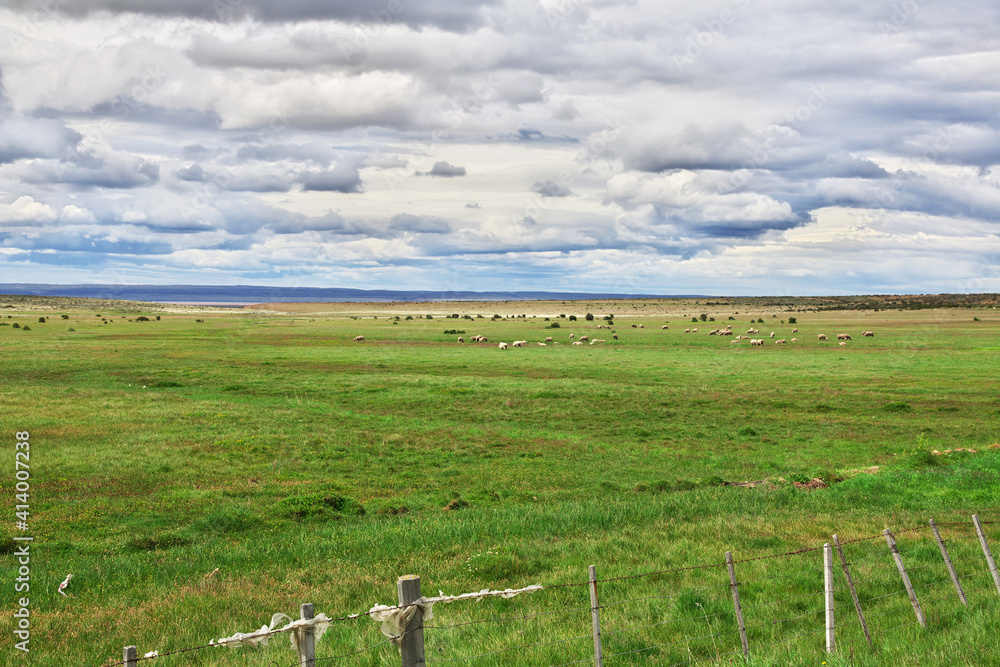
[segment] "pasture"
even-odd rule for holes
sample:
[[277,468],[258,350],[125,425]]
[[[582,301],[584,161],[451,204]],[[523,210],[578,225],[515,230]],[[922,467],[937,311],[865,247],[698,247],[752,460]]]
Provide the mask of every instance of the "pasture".
[[[595,563],[603,579],[720,561],[725,550],[744,559],[820,546],[836,532],[845,540],[927,523],[1000,519],[1000,314],[991,300],[955,307],[816,310],[817,305],[857,307],[856,300],[750,299],[388,304],[280,304],[246,309],[210,309],[0,297],[3,425],[12,452],[15,431],[31,432],[32,665],[99,665],[120,660],[123,645],[164,652],[259,628],[278,610],[295,617],[301,601],[332,617],[366,611],[374,604],[394,604],[397,575],[419,573],[428,592],[586,582],[586,566]],[[881,647],[824,657],[821,637],[757,652],[751,664],[996,664],[1000,659],[995,637],[1000,598],[984,608],[954,616],[955,622],[884,639]],[[143,665],[286,665],[294,661],[284,637],[263,649],[213,649],[159,659]],[[453,624],[478,615],[533,614],[574,603],[566,596],[516,598],[434,610]],[[555,620],[551,625],[492,629],[457,656],[566,633]],[[321,640],[319,657],[378,642],[377,625],[363,618]],[[398,665],[398,655],[390,645],[343,664]],[[646,651],[605,664],[670,664],[670,654]],[[586,659],[580,648],[561,660],[555,650],[522,656],[523,665]],[[732,324],[735,335],[758,327],[763,347],[707,332]],[[615,583],[616,594],[641,598],[653,583]],[[9,632],[0,643],[0,664],[18,664]],[[14,469],[11,462],[0,483],[13,513]],[[937,551],[914,547],[910,557],[929,564]],[[599,344],[571,345],[570,335],[605,339]],[[516,664],[500,655],[466,664]],[[75,575],[64,598],[55,590],[69,572]],[[815,478],[827,487],[808,491],[795,486]],[[710,644],[680,656],[712,656]],[[14,593],[7,592],[4,614],[14,612]],[[1000,530],[989,528],[995,551],[1000,551]],[[497,349],[515,340],[528,340],[525,348]],[[14,551],[12,521],[3,550]],[[489,343],[457,343],[479,334]],[[731,484],[763,480],[755,489]],[[975,449],[938,456],[931,451]]]

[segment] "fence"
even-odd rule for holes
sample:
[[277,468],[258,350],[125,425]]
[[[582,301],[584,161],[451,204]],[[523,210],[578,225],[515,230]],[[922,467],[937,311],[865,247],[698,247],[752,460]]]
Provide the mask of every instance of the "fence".
[[[123,661],[104,664],[138,667],[139,663],[172,655],[222,647],[261,646],[277,635],[288,635],[298,658],[287,667],[366,660],[367,664],[452,665],[466,663],[547,664],[556,667],[590,663],[602,667],[607,662],[632,662],[645,657],[660,665],[683,665],[728,658],[738,661],[800,640],[818,651],[834,653],[861,643],[873,645],[876,639],[906,627],[942,624],[971,607],[996,609],[1000,578],[983,525],[976,514],[970,523],[936,523],[844,541],[835,536],[823,546],[741,560],[726,551],[724,561],[600,580],[595,566],[590,566],[587,581],[433,597],[422,596],[420,577],[404,576],[397,581],[398,605],[378,605],[366,612],[334,618],[314,613],[313,604],[302,604],[298,621],[276,613],[269,624],[251,633],[238,633],[201,646],[138,657],[137,646],[125,647]],[[433,624],[436,605],[474,600],[522,598],[528,594],[557,596],[547,611],[499,616],[466,609],[469,619],[448,625]],[[380,640],[363,640],[347,623],[367,617],[381,624]],[[329,630],[341,648],[329,656],[316,657],[316,646]],[[645,579],[652,595],[620,596],[623,584],[633,585]],[[516,633],[498,634],[489,628],[521,624]],[[779,558],[782,574],[754,572],[764,566],[772,567]],[[481,646],[481,652],[459,655],[456,646]]]

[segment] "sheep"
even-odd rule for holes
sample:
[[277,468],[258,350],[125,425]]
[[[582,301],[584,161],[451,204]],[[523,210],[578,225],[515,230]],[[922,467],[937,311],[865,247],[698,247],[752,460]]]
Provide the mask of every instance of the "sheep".
[[637,328],[637,325],[635,324],[630,324],[631,328]]
[[573,339],[575,338],[575,334],[570,333],[572,334],[569,335],[569,339]]
[[822,341],[824,340],[828,340],[828,337],[824,334],[818,334],[817,339]]
[[638,328],[644,328],[644,325],[642,324],[640,324]]
[[792,332],[794,335],[794,333],[798,333],[798,328],[794,328]]
[[693,333],[697,333],[698,332],[698,328],[692,328],[691,332]]
[[842,347],[846,347],[847,343],[842,341],[837,344]]
[[684,333],[690,333],[690,328],[684,330]]
[[663,325],[662,327],[661,325],[661,330],[667,330],[668,328],[668,326],[667,325]]
[[618,340],[618,336],[617,334],[613,334],[613,338],[614,340]]
[[773,331],[771,332],[770,333],[770,338],[774,338],[775,334],[775,332]]
[[798,342],[798,339],[796,338],[791,338],[791,342]]
[[508,346],[506,342],[500,342],[498,347],[499,347],[500,350],[505,350],[509,347]]
[[734,335],[732,329],[727,328],[726,330],[721,331],[719,335],[724,336],[730,336]]
[[585,335],[584,335],[579,338],[580,341],[587,341],[589,340],[589,336]]
[[540,346],[547,346],[547,344],[543,342],[538,342],[537,345]]
[[580,341],[575,341],[571,344],[576,345],[581,345],[584,344]]
[[550,336],[545,338],[545,342],[547,343],[549,342],[553,342],[553,337]]
[[852,340],[851,336],[848,334],[838,334],[837,336],[837,340]]
[[527,341],[521,340],[517,340],[519,341],[513,341],[512,346],[513,347],[523,347],[526,345]]
[[874,337],[874,331],[863,331],[862,334],[863,337]]
[[362,335],[358,335],[360,336],[356,336],[353,340],[353,342],[364,342],[366,338]]
[[787,340],[783,339],[779,339],[775,341],[775,345],[780,344],[785,344]]
[[462,343],[464,343],[465,342],[463,338],[464,337],[458,337],[457,342]]

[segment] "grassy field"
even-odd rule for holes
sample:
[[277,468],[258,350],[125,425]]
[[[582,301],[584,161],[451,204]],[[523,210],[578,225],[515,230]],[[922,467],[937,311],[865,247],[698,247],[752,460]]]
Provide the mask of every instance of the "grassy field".
[[[821,551],[738,563],[751,629],[751,664],[998,664],[1000,607],[969,524],[970,514],[1000,522],[1000,315],[991,299],[750,299],[390,304],[277,304],[241,310],[0,296],[3,423],[11,454],[0,487],[14,514],[14,433],[30,431],[30,531],[10,530],[3,548],[13,563],[14,535],[31,534],[31,656],[33,665],[101,665],[117,662],[126,643],[162,653],[261,628],[276,611],[295,617],[301,601],[334,618],[394,602],[398,575],[421,574],[426,595],[541,584],[565,586],[511,599],[438,605],[427,645],[438,661],[504,651],[453,665],[556,664],[586,659],[590,626],[586,565],[597,564],[608,627],[606,664],[741,663],[725,568],[676,569],[718,563],[729,550],[738,561],[820,547],[834,533],[853,542],[846,549],[883,614],[873,650],[845,628],[850,646],[832,657],[823,653],[822,606]],[[927,526],[927,519],[965,525],[942,528],[969,570],[971,610],[947,601],[929,605],[928,628],[889,629],[911,621],[881,530]],[[144,663],[159,665],[288,665],[295,661],[286,639],[278,636],[265,649],[205,649]],[[933,600],[947,595],[939,552],[927,530],[900,534],[900,547]],[[365,618],[337,623],[317,645],[319,658],[345,654],[382,641],[376,624]],[[344,660],[345,665],[398,665],[396,648],[384,645]],[[706,333],[731,323],[737,335],[759,327],[764,347]],[[8,631],[0,641],[0,664],[26,664]],[[446,629],[461,622],[525,616],[529,618]],[[17,596],[8,582],[3,612],[10,619]],[[852,610],[848,592],[838,591],[839,619]],[[605,339],[596,345],[570,345],[570,335]],[[499,351],[496,343],[529,340],[528,347]],[[847,346],[816,338],[849,332]],[[69,572],[74,575],[65,598],[55,590]],[[986,526],[996,552],[1000,529]],[[479,333],[490,343],[457,343]],[[513,653],[507,648],[561,641]],[[827,488],[797,488],[815,478]]]

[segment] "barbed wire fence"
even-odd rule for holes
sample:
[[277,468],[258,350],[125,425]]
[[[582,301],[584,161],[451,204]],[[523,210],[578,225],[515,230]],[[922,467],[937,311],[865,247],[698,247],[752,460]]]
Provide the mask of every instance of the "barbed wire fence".
[[[971,522],[934,523],[843,541],[836,535],[822,546],[740,560],[726,552],[724,561],[599,580],[595,565],[589,568],[587,581],[428,597],[422,595],[420,577],[409,575],[398,578],[396,605],[375,605],[369,611],[330,618],[303,603],[297,621],[279,612],[261,629],[213,640],[204,645],[139,656],[137,646],[125,646],[122,661],[107,660],[102,667],[131,666],[197,651],[266,646],[277,635],[287,635],[297,658],[274,667],[310,667],[337,664],[399,665],[498,665],[511,663],[564,666],[651,663],[674,666],[742,659],[783,650],[840,653],[874,645],[907,628],[950,624],[968,610],[1000,609],[1000,578],[983,525],[996,524],[973,515]],[[435,614],[442,604],[481,602],[488,599],[512,600],[498,612],[495,606],[464,608],[466,619],[441,621]],[[532,613],[524,608],[526,596],[549,596],[547,610]],[[351,622],[368,618],[381,625],[360,631]],[[317,656],[316,647],[325,636],[322,646],[328,655]]]

